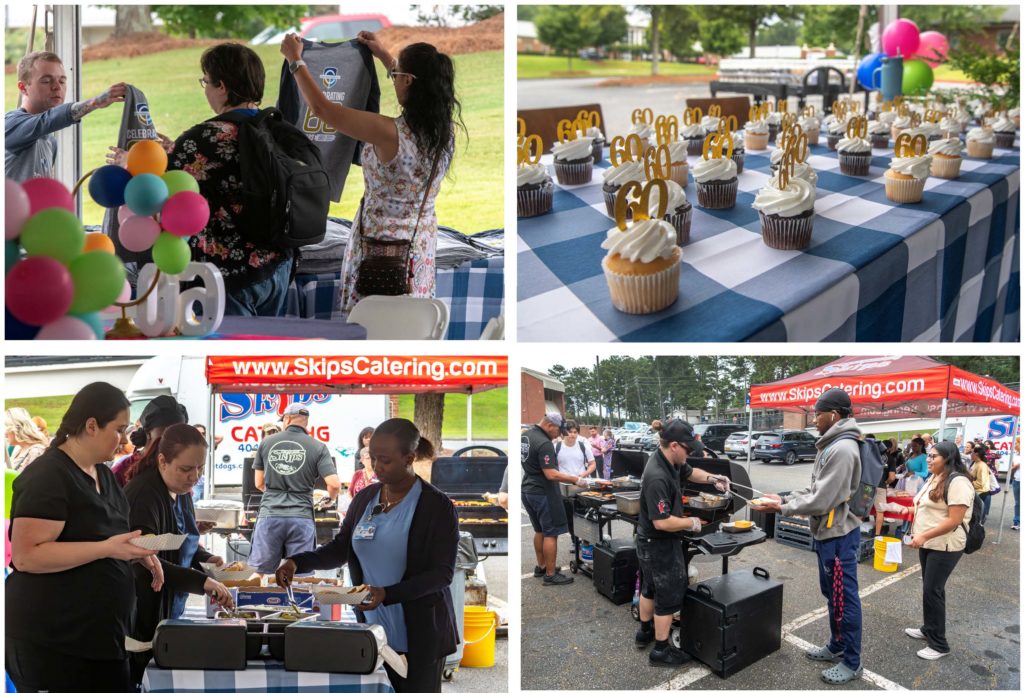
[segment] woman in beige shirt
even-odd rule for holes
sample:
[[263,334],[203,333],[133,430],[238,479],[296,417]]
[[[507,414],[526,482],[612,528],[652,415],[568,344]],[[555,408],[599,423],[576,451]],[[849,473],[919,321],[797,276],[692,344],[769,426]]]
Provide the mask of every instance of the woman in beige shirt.
[[912,527],[912,546],[918,548],[923,578],[923,627],[905,629],[906,636],[927,641],[929,645],[916,653],[921,659],[934,660],[949,654],[950,648],[945,636],[946,607],[945,592],[946,582],[963,554],[966,543],[967,526],[970,522],[975,491],[965,465],[955,444],[947,440],[934,444],[926,456],[930,478],[914,499],[915,518]]
[[984,525],[990,508],[992,484],[992,473],[986,460],[986,450],[984,446],[977,446],[972,449],[970,457],[970,474],[973,480],[974,491],[982,498],[984,514],[981,519],[981,524]]
[[10,460],[11,468],[18,472],[22,471],[46,450],[50,442],[48,437],[40,431],[25,409],[20,407],[15,407],[5,411],[5,429],[7,445],[14,448]]

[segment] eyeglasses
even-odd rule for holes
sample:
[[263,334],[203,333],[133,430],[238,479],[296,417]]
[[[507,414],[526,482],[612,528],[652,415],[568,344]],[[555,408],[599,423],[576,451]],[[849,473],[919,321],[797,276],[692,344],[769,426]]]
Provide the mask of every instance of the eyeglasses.
[[393,81],[397,75],[402,75],[410,77],[411,79],[415,79],[417,77],[413,74],[405,72],[401,72],[394,69],[388,70],[388,78]]
[[200,77],[198,80],[199,84],[205,89],[210,83],[205,77]]
[[932,459],[941,457],[941,455],[934,453],[930,453],[926,455],[926,459]]

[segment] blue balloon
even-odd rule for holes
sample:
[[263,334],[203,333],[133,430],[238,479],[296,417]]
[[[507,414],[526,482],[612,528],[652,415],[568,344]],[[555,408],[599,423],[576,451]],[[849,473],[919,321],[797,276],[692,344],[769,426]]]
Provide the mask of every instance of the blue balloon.
[[875,70],[882,67],[882,60],[884,53],[879,52],[869,54],[864,57],[859,64],[856,73],[858,82],[867,90],[876,90],[880,88],[880,74],[878,79],[879,85],[873,84],[873,77]]
[[41,329],[41,326],[35,326],[29,325],[18,320],[5,308],[5,338],[9,340],[33,340]]
[[134,214],[141,216],[150,216],[158,213],[168,197],[168,189],[166,183],[159,177],[152,174],[144,173],[135,176],[127,183],[124,193],[125,203]]
[[74,313],[68,314],[86,323],[93,331],[96,335],[98,340],[103,340],[105,335],[102,321],[98,312],[94,312],[90,313],[82,313],[78,314]]
[[5,276],[19,259],[20,249],[17,243],[13,240],[5,241]]
[[125,188],[132,179],[132,175],[125,169],[115,165],[106,165],[95,170],[91,176],[88,185],[89,194],[95,202],[104,208],[114,208],[125,204]]

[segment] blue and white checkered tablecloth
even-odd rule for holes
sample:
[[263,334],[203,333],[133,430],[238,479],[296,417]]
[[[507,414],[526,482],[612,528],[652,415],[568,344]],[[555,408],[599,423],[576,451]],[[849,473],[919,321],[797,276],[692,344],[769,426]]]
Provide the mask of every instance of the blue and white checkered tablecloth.
[[[450,314],[449,328],[444,339],[455,340],[471,340],[478,339],[488,321],[501,314],[504,300],[504,255],[466,262],[453,269],[441,270],[437,272],[435,296],[448,306]],[[334,309],[341,286],[340,272],[331,274],[297,275],[288,292],[286,315],[325,320],[340,318],[343,314]]]
[[[727,210],[705,210],[698,205],[693,180],[684,190],[694,208],[690,243],[683,248],[680,296],[677,302],[659,313],[638,316],[621,313],[613,308],[600,263],[607,252],[599,246],[614,221],[605,214],[601,171],[610,165],[607,158],[595,167],[593,182],[583,186],[555,187],[553,211],[539,217],[518,219],[518,337],[525,341],[1019,341],[1020,301],[1019,141],[1014,149],[997,149],[992,160],[964,159],[959,179],[928,178],[922,203],[898,205],[885,197],[883,176],[893,151],[875,150],[869,176],[853,177],[840,174],[837,155],[826,148],[823,144],[811,147],[808,161],[819,175],[812,244],[805,252],[769,249],[761,240],[759,215],[750,205],[770,176],[770,152],[747,152],[735,208]],[[542,160],[550,167],[550,154]]]

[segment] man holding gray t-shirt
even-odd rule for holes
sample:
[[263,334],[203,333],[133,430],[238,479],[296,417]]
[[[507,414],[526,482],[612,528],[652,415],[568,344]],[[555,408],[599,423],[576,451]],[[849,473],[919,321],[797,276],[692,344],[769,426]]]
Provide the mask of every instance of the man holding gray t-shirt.
[[255,484],[263,493],[258,520],[253,532],[251,553],[248,562],[259,574],[274,573],[284,556],[312,550],[316,547],[316,541],[312,494],[317,478],[324,478],[330,498],[335,500],[340,490],[340,481],[333,461],[326,446],[309,435],[306,430],[310,413],[304,404],[293,403],[286,408],[283,418],[285,430],[265,438],[260,444],[254,460]]

